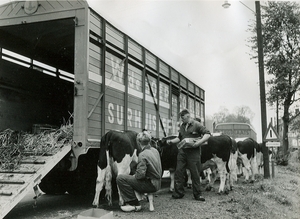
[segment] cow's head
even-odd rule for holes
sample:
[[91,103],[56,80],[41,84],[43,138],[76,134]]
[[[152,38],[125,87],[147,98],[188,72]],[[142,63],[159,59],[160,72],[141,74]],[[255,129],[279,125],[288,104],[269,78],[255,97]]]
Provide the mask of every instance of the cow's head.
[[177,137],[178,136],[173,135],[171,136],[163,137],[163,138],[157,141],[157,149],[160,153],[162,152],[164,148],[171,147],[172,145],[167,144],[167,140],[171,140]]
[[264,151],[262,150],[263,146],[263,143],[257,143],[255,149],[256,147],[256,152],[258,153]]

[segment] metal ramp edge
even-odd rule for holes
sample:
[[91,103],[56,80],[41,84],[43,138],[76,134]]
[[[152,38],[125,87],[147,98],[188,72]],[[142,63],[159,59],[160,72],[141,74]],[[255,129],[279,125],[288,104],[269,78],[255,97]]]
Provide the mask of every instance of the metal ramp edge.
[[[20,172],[16,171],[17,172],[0,173],[1,178],[0,181],[0,219],[4,218],[25,196],[33,187],[40,183],[41,179],[71,150],[71,145],[65,145],[57,152],[51,156],[40,156],[37,158],[38,162],[33,163],[34,167],[34,170],[29,170],[25,173]],[[8,176],[17,176],[12,180],[4,180]],[[11,192],[8,188],[10,186],[13,188]],[[26,162],[23,163],[26,165]]]

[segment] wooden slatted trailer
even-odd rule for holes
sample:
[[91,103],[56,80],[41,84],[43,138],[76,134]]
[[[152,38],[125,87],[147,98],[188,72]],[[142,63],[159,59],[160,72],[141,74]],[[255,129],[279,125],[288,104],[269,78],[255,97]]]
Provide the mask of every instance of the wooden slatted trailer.
[[[19,169],[11,171],[7,170],[0,170],[0,218],[2,218],[31,190],[40,183],[42,178],[68,153],[71,149],[71,145],[66,145],[54,154],[50,156],[29,156],[22,160]],[[37,190],[39,189],[35,188]],[[37,193],[38,196],[38,190]]]
[[[96,167],[101,136],[111,129],[140,131],[145,128],[151,131],[154,137],[161,137],[178,133],[179,118],[178,113],[182,108],[188,108],[193,117],[200,117],[205,124],[205,92],[197,85],[135,40],[116,28],[88,5],[85,0],[74,0],[58,1],[45,0],[41,1],[13,1],[0,6],[0,130],[8,129],[30,132],[35,124],[47,124],[59,127],[67,121],[71,121],[73,128],[73,139],[70,153],[63,153],[55,158],[50,167],[66,167],[65,163],[71,163],[69,168],[45,168],[41,177],[34,176],[34,183],[26,183],[31,186],[41,179],[40,187],[47,193],[67,192],[72,194],[93,192],[96,178]],[[9,190],[5,190],[0,198],[9,199]],[[2,179],[7,178],[7,173],[0,173]],[[39,172],[33,166],[31,171]],[[27,192],[27,188],[22,191]]]

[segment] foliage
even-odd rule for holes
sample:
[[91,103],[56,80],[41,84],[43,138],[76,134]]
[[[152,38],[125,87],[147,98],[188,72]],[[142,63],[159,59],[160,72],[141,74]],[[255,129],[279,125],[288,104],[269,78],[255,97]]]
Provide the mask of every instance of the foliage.
[[[262,22],[263,42],[264,62],[265,70],[269,76],[267,82],[266,82],[269,88],[267,95],[267,101],[272,105],[278,101],[279,105],[283,107],[283,115],[282,119],[283,123],[283,156],[288,152],[288,142],[287,134],[289,130],[289,125],[293,116],[290,111],[290,107],[300,99],[297,93],[300,89],[300,5],[296,2],[274,1],[265,3],[268,5],[262,7]],[[252,31],[255,35],[249,41],[253,43],[252,50],[257,53],[257,45],[256,28],[254,23]]]
[[300,76],[299,72],[300,68],[300,7],[298,3],[292,2],[269,2],[268,7],[262,7],[266,10],[262,17],[264,22],[263,29],[263,39],[265,66],[268,74],[274,77],[267,81],[267,82],[271,87],[268,94],[268,101],[271,103],[277,102],[277,98],[282,103],[291,105],[297,100],[295,94],[299,89],[300,85]]
[[254,114],[248,106],[241,106],[235,107],[234,112],[232,113],[230,113],[228,109],[226,107],[222,106],[221,106],[218,112],[213,115],[213,118],[216,123],[236,122],[242,123],[246,123],[251,124],[251,122],[254,116]]
[[290,120],[290,124],[291,126],[290,130],[293,131],[300,133],[300,113],[296,113]]

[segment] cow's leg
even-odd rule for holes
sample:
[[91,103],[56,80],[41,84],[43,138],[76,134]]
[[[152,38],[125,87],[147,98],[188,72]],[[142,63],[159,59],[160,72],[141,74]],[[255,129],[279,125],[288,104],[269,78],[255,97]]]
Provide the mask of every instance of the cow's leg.
[[234,153],[236,154],[231,153],[230,156],[229,162],[228,164],[230,171],[229,176],[228,174],[229,180],[229,184],[230,190],[232,190],[234,182],[238,181],[237,180],[237,160],[238,152]]
[[[120,174],[124,174],[129,175],[130,173],[130,163],[132,162],[133,158],[128,154],[126,154],[120,163],[115,162],[114,165],[116,166],[118,175]],[[119,204],[121,207],[124,203],[124,201],[120,193],[119,187],[116,188],[118,188],[119,200]],[[133,155],[134,156],[136,156],[136,150]]]
[[226,170],[226,162],[225,162],[220,158],[216,157],[212,159],[217,165],[218,169],[218,173],[220,174],[220,184],[218,193],[225,192],[224,190],[225,186],[226,178],[227,171]]
[[175,188],[174,186],[175,184],[175,176],[174,178],[175,174],[175,170],[173,169],[168,170],[170,171],[170,189],[169,190],[171,193],[174,192]]
[[257,166],[258,170],[258,174],[263,174],[262,170],[263,164],[263,154],[260,152],[259,151],[256,155],[256,160],[257,164],[258,168]]
[[101,170],[101,169],[98,165],[97,167],[97,171],[98,175],[97,176],[96,183],[95,194],[93,202],[93,206],[98,207],[99,207],[99,197],[101,192],[103,188],[105,176],[106,169]]
[[249,182],[254,182],[255,180],[255,174],[257,174],[257,170],[256,157],[250,159],[251,169],[251,175],[252,173],[251,177],[251,181]]
[[239,177],[243,175],[243,168],[242,164],[237,164],[237,176]]
[[214,182],[216,181],[217,177],[217,167],[216,163],[212,160],[210,160],[206,161],[206,162],[202,164],[202,166],[201,170],[207,170],[208,173],[209,171],[208,177],[209,179],[208,180],[209,182],[205,189],[207,190],[205,191],[209,191],[213,189]]
[[241,154],[240,157],[242,160],[242,162],[244,166],[245,171],[243,171],[245,174],[245,181],[248,182],[249,180],[249,176],[251,171],[251,167],[249,159],[247,158],[247,154]]
[[192,184],[191,173],[189,169],[186,170],[187,176],[187,188],[192,188]]
[[134,190],[136,196],[138,201],[144,200],[145,194],[142,194]]

